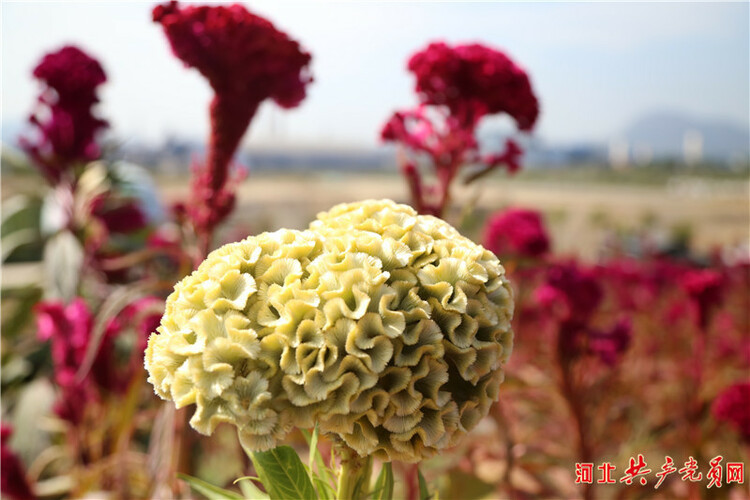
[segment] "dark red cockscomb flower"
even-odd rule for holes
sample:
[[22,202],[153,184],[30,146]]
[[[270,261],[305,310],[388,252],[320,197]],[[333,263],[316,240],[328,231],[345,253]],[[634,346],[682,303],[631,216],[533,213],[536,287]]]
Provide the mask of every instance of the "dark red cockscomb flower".
[[10,447],[8,442],[12,432],[12,428],[4,423],[0,427],[0,492],[5,496],[13,500],[28,500],[36,498],[32,490],[26,475],[25,467],[18,456]]
[[[401,143],[412,153],[430,155],[436,179],[432,186],[422,182],[420,172],[407,167],[402,169],[407,178],[415,207],[420,213],[442,216],[450,199],[450,186],[463,166],[479,167],[463,179],[468,184],[504,165],[510,173],[518,172],[523,149],[512,139],[507,140],[503,152],[482,155],[476,136],[476,129],[483,116],[507,112],[512,117],[521,131],[532,131],[540,110],[527,74],[502,52],[477,44],[449,46],[439,41],[410,57],[408,68],[416,77],[416,87],[421,103],[416,109],[396,111],[381,130],[381,138],[386,141]],[[424,187],[416,190],[417,185]]]
[[57,100],[66,104],[71,101],[78,101],[90,105],[97,102],[96,90],[98,86],[106,82],[106,75],[100,63],[95,59],[77,47],[73,46],[66,46],[56,52],[47,54],[33,71],[34,77],[42,81],[57,94]]
[[631,311],[647,307],[657,297],[659,292],[657,280],[655,276],[655,262],[624,258],[618,258],[596,266],[595,271],[601,283],[605,284],[606,288],[612,291],[615,299],[620,309]]
[[724,297],[725,280],[722,274],[717,271],[708,269],[688,270],[682,278],[681,285],[697,309],[698,325],[704,329],[708,326],[710,316],[714,309],[721,305]]
[[595,355],[606,364],[612,366],[616,364],[630,345],[632,334],[632,323],[626,318],[622,318],[615,323],[611,328],[602,331],[596,330],[589,331],[588,348],[590,353]]
[[563,320],[573,320],[586,325],[603,300],[604,292],[595,275],[592,271],[581,266],[575,260],[571,262],[551,265],[547,271],[546,281],[536,293],[537,299],[543,297],[548,301],[542,305],[550,306],[555,301],[560,301],[566,306],[563,315]]
[[728,387],[717,396],[712,405],[712,414],[716,420],[729,423],[734,429],[738,431],[745,442],[750,443],[750,382],[741,382]]
[[282,107],[289,108],[297,106],[305,97],[306,87],[312,80],[308,68],[312,57],[285,34],[277,29],[267,20],[251,13],[239,4],[228,6],[192,6],[180,7],[176,1],[154,7],[153,20],[162,25],[174,53],[187,66],[195,68],[207,78],[215,93],[210,109],[211,133],[206,164],[194,185],[198,202],[190,207],[191,217],[199,233],[209,232],[232,210],[234,199],[233,193],[225,187],[231,161],[240,141],[262,101],[270,98]]
[[30,121],[36,130],[35,138],[21,138],[21,146],[29,155],[45,177],[55,185],[69,168],[76,163],[96,160],[101,154],[96,138],[99,131],[108,126],[107,122],[95,116],[91,108],[98,102],[97,88],[106,81],[106,76],[99,62],[75,46],[66,46],[58,51],[46,55],[34,70],[33,75],[47,86],[38,99],[40,105],[44,108],[30,117]]
[[474,124],[485,114],[507,113],[515,119],[519,129],[528,131],[533,128],[539,113],[539,105],[532,89],[528,75],[503,52],[478,44],[459,45],[452,47],[439,41],[412,55],[407,67],[417,77],[416,88],[423,103],[448,106],[452,114]]
[[512,208],[492,215],[485,226],[484,246],[498,255],[504,255],[511,254],[523,257],[537,258],[547,253],[550,247],[550,241],[541,216],[538,212],[526,209]]
[[91,214],[103,224],[109,233],[126,234],[135,232],[144,228],[149,224],[146,215],[143,210],[136,201],[130,200],[117,200],[108,196],[100,196],[93,201],[91,208]]

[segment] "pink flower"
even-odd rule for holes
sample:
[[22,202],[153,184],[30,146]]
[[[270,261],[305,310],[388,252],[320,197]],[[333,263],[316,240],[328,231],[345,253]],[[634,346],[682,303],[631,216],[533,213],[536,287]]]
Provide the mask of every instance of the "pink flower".
[[431,43],[427,48],[412,55],[407,67],[417,77],[416,88],[422,103],[447,106],[453,115],[462,118],[465,122],[474,124],[485,114],[506,113],[513,117],[521,130],[532,130],[539,113],[538,102],[531,87],[528,75],[503,52],[478,44],[459,45],[451,47],[444,43]]
[[396,111],[381,130],[381,138],[386,141],[399,142],[414,151],[425,153],[430,156],[434,164],[439,168],[472,160],[468,155],[476,152],[478,148],[473,129],[462,128],[455,119],[437,109],[431,109],[421,106],[411,110]]
[[[61,392],[55,407],[55,412],[62,418],[77,425],[82,421],[87,403],[97,399],[97,394],[88,380],[78,380],[77,373],[84,361],[91,337],[93,325],[93,316],[82,298],[76,298],[68,307],[58,302],[41,302],[36,306],[38,334],[39,340],[51,342],[51,349],[54,372],[54,379]],[[98,365],[104,371],[99,376],[106,379],[110,359],[104,359]]]
[[66,306],[58,302],[40,302],[36,308],[37,316],[38,338],[43,341],[51,341],[52,353],[52,358],[55,368],[55,380],[61,387],[74,383],[76,373],[83,361],[93,326],[93,316],[84,300],[77,297],[72,303]]
[[496,254],[501,256],[510,254],[524,257],[537,258],[547,253],[550,247],[550,240],[543,223],[541,215],[537,212],[532,210],[516,208],[510,208],[500,212],[496,213],[490,217],[485,227],[484,246]]
[[36,498],[29,483],[24,466],[18,456],[10,447],[8,441],[12,433],[12,428],[8,425],[3,423],[0,427],[0,465],[1,469],[0,478],[0,492],[5,496],[13,500],[28,500]]
[[92,114],[92,107],[98,102],[97,87],[106,81],[106,76],[99,62],[75,46],[66,46],[56,52],[47,54],[35,69],[33,75],[45,84],[46,88],[38,99],[41,106],[47,108],[29,117],[37,132],[35,138],[21,138],[21,145],[49,181],[54,184],[58,183],[64,174],[76,163],[94,160],[100,156],[100,149],[96,141],[96,137],[99,131],[107,126],[107,122],[98,118]]
[[712,414],[717,421],[722,421],[726,422],[736,429],[744,441],[750,443],[750,382],[736,383],[722,391],[715,399],[712,406]]
[[242,5],[220,6],[195,6],[179,7],[176,0],[153,8],[153,20],[162,25],[175,55],[188,66],[196,68],[209,82],[215,93],[211,106],[211,132],[206,165],[195,177],[193,187],[195,200],[189,207],[189,212],[199,234],[210,234],[214,226],[228,215],[234,204],[234,194],[226,185],[231,161],[240,141],[262,101],[269,98],[287,109],[297,106],[305,97],[306,87],[312,80],[307,67],[311,60],[310,54],[302,50],[299,45],[265,19],[249,12]]
[[[123,393],[141,364],[141,354],[145,348],[148,336],[157,326],[162,313],[160,300],[149,297],[141,299],[126,307],[106,324],[102,337],[96,347],[91,344],[96,340],[93,335],[94,318],[84,300],[79,297],[66,306],[58,302],[41,302],[36,306],[37,320],[37,333],[40,340],[51,342],[54,379],[62,393],[54,410],[60,417],[77,424],[82,420],[87,402],[96,401],[99,393]],[[115,351],[115,341],[127,330],[132,330],[136,337],[129,361],[125,365],[118,363]],[[97,350],[89,373],[79,378],[79,372],[86,361],[87,352],[93,348]]]

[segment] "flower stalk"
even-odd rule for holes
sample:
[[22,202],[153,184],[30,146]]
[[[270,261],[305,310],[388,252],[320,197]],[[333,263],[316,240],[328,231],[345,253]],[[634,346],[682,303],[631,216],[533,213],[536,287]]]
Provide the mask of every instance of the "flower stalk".
[[345,444],[341,444],[337,448],[338,453],[341,458],[341,466],[339,474],[336,496],[337,500],[360,500],[368,497],[372,471],[372,456],[361,457],[358,453]]

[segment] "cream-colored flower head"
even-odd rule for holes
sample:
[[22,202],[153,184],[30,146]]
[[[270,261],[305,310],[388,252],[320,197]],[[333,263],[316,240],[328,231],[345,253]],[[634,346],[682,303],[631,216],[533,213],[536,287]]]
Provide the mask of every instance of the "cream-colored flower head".
[[310,427],[318,423],[321,430],[334,435],[362,455],[371,454],[386,460],[419,461],[454,443],[484,416],[498,396],[504,365],[512,349],[512,293],[502,267],[493,254],[470,241],[440,219],[416,214],[412,208],[389,201],[368,201],[337,206],[314,221],[307,232],[281,230],[263,234],[217,249],[194,273],[175,286],[157,334],[151,336],[146,354],[146,366],[157,393],[180,407],[194,403],[197,408],[190,425],[209,435],[220,421],[236,425],[244,446],[256,450],[271,449],[293,426]]

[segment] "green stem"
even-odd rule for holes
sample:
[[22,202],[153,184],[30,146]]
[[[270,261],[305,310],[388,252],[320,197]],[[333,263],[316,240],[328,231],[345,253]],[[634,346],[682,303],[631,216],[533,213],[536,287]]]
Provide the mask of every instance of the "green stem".
[[357,452],[345,445],[341,445],[338,449],[341,460],[341,468],[339,474],[337,491],[336,496],[337,500],[358,500],[366,498],[369,491],[372,468],[372,456],[363,457],[359,456]]

